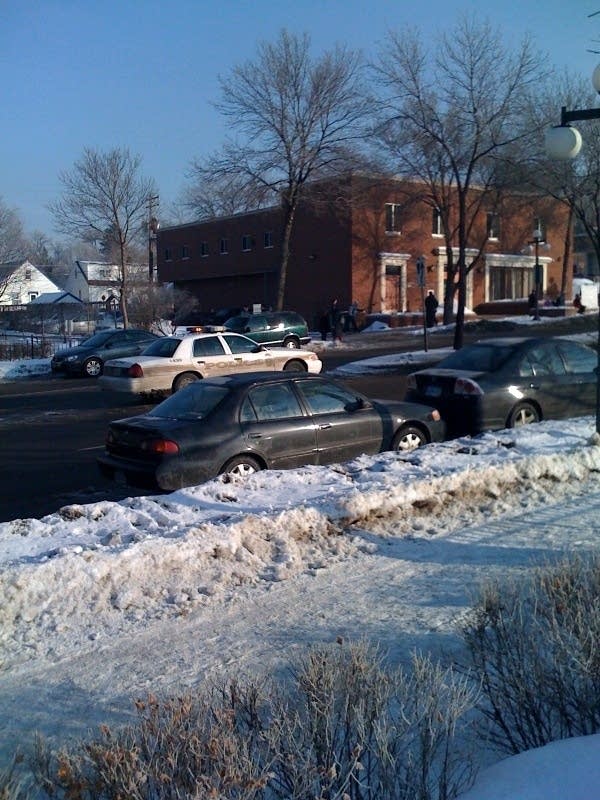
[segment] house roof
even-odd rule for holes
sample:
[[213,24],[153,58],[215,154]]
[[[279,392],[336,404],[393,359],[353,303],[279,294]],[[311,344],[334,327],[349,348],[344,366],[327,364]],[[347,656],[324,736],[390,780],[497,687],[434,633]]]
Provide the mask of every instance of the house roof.
[[51,292],[41,294],[30,302],[30,304],[72,304],[83,305],[83,302],[77,297],[69,292],[63,291]]

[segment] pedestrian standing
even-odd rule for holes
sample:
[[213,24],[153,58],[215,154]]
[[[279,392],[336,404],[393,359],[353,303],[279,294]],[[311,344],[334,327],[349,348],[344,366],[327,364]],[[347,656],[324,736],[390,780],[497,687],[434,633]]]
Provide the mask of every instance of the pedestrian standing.
[[334,299],[331,304],[329,312],[329,322],[332,333],[334,345],[337,343],[342,341],[343,323],[342,315],[339,309],[338,300]]
[[435,327],[437,323],[436,316],[439,303],[433,291],[429,289],[425,302],[426,325],[428,328]]

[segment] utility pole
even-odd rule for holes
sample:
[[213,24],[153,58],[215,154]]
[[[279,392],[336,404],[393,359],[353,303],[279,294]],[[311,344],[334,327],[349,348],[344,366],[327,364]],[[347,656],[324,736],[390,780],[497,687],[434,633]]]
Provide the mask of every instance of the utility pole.
[[155,279],[154,271],[156,236],[159,225],[158,220],[154,214],[154,208],[158,206],[159,202],[159,195],[150,195],[147,200],[148,216],[148,259],[149,281],[151,284]]

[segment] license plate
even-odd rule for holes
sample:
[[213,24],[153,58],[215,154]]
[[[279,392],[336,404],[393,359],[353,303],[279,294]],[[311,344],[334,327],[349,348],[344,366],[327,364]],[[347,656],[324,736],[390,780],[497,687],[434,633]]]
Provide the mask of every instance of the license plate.
[[439,397],[441,394],[441,387],[434,385],[428,385],[425,390],[425,395],[429,397]]

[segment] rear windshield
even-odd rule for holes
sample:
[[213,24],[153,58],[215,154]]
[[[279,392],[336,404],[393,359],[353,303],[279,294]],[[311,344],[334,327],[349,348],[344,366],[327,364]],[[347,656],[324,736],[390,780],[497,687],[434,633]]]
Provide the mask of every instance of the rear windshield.
[[227,387],[219,386],[202,381],[198,381],[175,393],[158,405],[150,412],[150,416],[175,419],[200,419],[205,417],[213,411],[227,396],[231,392]]
[[181,339],[176,337],[163,337],[153,342],[143,350],[143,355],[168,358],[172,357],[181,343]]
[[496,346],[480,344],[465,347],[453,353],[445,359],[438,363],[437,367],[443,368],[483,372],[488,372],[498,370],[514,352],[514,348],[510,346]]

